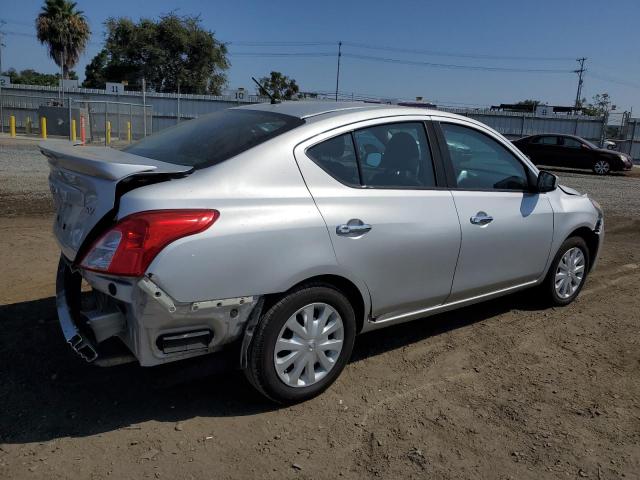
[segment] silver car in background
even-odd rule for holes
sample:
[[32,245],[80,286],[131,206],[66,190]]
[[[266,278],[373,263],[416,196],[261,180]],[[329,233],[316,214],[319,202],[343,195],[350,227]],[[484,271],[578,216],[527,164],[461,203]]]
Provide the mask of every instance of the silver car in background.
[[144,367],[234,348],[250,382],[268,398],[283,403],[301,401],[319,394],[335,380],[349,360],[357,334],[457,308],[530,287],[554,305],[566,305],[576,298],[595,262],[604,235],[602,211],[589,197],[557,184],[555,175],[539,170],[504,137],[477,121],[440,111],[357,103],[291,102],[273,105],[261,104],[225,110],[180,124],[120,151],[99,147],[78,147],[50,142],[40,146],[50,165],[50,184],[56,206],[54,232],[62,251],[57,280],[57,309],[64,336],[73,349],[90,362],[107,365],[120,360],[102,353],[103,342],[119,339]]

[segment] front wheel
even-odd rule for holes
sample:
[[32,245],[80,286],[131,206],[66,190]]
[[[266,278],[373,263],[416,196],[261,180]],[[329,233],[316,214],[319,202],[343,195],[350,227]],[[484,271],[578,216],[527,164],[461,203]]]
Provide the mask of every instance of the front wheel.
[[594,163],[593,168],[594,173],[598,175],[605,175],[609,173],[610,171],[610,164],[608,161],[604,160],[599,160]]
[[569,304],[577,297],[584,285],[589,268],[589,257],[588,248],[584,240],[580,237],[569,237],[561,246],[554,258],[544,282],[541,287],[552,305],[563,306]]
[[350,302],[341,292],[329,286],[321,285],[309,285],[289,293],[266,311],[258,325],[248,352],[248,362],[245,373],[250,383],[269,399],[281,403],[293,403],[306,400],[320,394],[332,384],[339,375],[351,356],[356,332],[355,314]]

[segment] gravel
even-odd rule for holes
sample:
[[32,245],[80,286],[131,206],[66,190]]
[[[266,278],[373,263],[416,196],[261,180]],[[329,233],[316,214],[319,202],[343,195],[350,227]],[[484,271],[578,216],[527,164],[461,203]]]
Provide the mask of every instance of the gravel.
[[[562,183],[594,196],[611,216],[602,256],[579,299],[569,307],[543,309],[533,296],[518,294],[431,318],[363,335],[356,344],[352,360],[334,386],[318,398],[299,405],[277,408],[260,398],[237,373],[195,378],[218,366],[212,357],[207,363],[165,365],[146,370],[133,365],[107,369],[89,366],[73,355],[61,337],[56,317],[55,274],[59,250],[50,233],[50,218],[16,214],[34,211],[47,212],[47,166],[35,143],[0,140],[0,327],[0,385],[0,478],[200,478],[206,475],[217,478],[475,478],[636,478],[640,467],[638,451],[640,380],[638,338],[640,265],[638,172],[600,178],[585,172],[557,171]],[[10,210],[16,218],[5,218]]]
[[582,193],[586,193],[602,205],[605,215],[612,215],[628,217],[640,215],[640,196],[637,191],[640,186],[640,167],[635,166],[631,172],[623,173],[615,173],[605,176],[597,176],[589,172],[570,171],[558,169],[552,172],[559,176],[561,184],[571,187]]
[[[20,214],[28,214],[47,213],[53,210],[47,181],[48,167],[45,157],[38,150],[38,141],[30,140],[13,140],[5,137],[0,139],[0,215],[9,216]],[[640,180],[640,167],[635,166],[632,172],[615,173],[602,177],[586,171],[560,169],[550,170],[560,177],[560,183],[573,188],[582,193],[587,193],[601,204],[606,214],[621,216],[631,216],[640,214],[640,197],[637,193]]]
[[0,216],[12,216],[20,214],[34,214],[51,212],[53,207],[47,179],[49,169],[45,158],[38,149],[38,142],[30,140],[13,140],[6,138],[0,138]]

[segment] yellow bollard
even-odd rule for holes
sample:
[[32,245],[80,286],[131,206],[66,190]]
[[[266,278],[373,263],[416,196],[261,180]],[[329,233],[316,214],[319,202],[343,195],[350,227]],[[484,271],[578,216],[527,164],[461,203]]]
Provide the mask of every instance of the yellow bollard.
[[9,127],[10,137],[16,137],[16,120],[14,115],[11,115],[9,119]]
[[112,122],[108,121],[106,123],[106,143],[108,146],[111,142],[111,123]]
[[41,138],[46,139],[47,139],[47,126],[46,117],[40,117],[40,130]]
[[30,117],[27,117],[26,120],[25,124],[25,128],[26,134],[30,135],[32,132],[32,122]]
[[75,142],[77,137],[76,134],[76,120],[74,119],[72,119],[71,124],[71,140]]
[[131,143],[132,138],[131,133],[131,122],[129,121],[127,121],[127,139],[128,143]]

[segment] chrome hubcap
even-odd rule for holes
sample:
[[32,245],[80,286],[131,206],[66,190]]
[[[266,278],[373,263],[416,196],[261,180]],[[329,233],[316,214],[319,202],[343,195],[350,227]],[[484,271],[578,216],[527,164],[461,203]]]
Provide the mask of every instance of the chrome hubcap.
[[318,382],[327,375],[335,365],[342,349],[344,336],[344,327],[341,317],[333,307],[325,303],[313,303],[303,307],[293,314],[285,323],[278,336],[274,352],[274,365],[279,378],[287,385],[293,387],[306,387]]
[[577,290],[583,281],[585,272],[585,259],[584,254],[581,249],[574,247],[565,252],[558,265],[555,276],[555,290],[558,296],[563,299],[571,297]]
[[597,161],[594,167],[596,173],[600,174],[604,174],[608,172],[610,167],[608,163],[605,161]]

